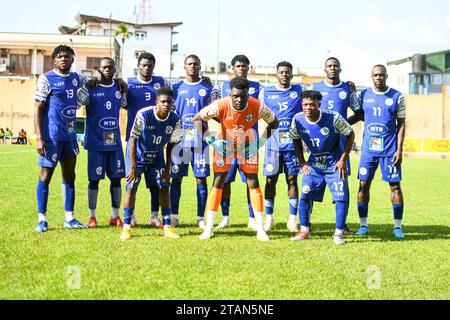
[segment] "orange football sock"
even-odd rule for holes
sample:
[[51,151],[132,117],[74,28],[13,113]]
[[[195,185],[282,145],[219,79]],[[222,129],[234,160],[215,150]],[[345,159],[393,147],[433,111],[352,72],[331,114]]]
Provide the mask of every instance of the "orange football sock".
[[250,196],[251,205],[252,205],[254,211],[264,212],[263,199],[263,197],[262,192],[260,187],[257,187],[259,188],[249,190]]
[[212,188],[210,191],[207,202],[207,210],[217,212],[222,198],[222,191],[224,190],[214,187],[212,187]]

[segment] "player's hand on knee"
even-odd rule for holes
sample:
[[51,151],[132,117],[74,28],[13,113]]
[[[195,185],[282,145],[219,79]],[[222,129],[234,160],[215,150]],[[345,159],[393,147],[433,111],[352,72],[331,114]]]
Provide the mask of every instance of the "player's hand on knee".
[[126,178],[127,183],[136,183],[138,179],[138,175],[137,168],[131,168]]
[[335,166],[334,168],[335,172],[337,170],[339,170],[339,178],[343,180],[347,179],[348,175],[347,169],[346,167],[346,163],[342,161],[338,161]]
[[303,175],[309,175],[311,172],[311,170],[307,163],[308,162],[303,162],[301,165],[301,171]]

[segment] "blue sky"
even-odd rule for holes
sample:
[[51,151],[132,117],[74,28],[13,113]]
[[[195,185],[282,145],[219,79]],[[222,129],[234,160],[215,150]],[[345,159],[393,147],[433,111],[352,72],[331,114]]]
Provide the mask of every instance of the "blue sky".
[[[325,58],[330,55],[337,56],[342,62],[343,78],[355,80],[363,85],[370,84],[369,74],[372,65],[416,54],[450,49],[450,0],[417,1],[397,0],[343,0],[339,1],[325,0],[306,1],[268,0],[221,0],[220,60],[228,63],[235,54],[245,53],[254,65],[273,65],[282,60],[287,60],[301,67],[321,67]],[[113,18],[133,21],[134,6],[138,1],[109,0],[105,1],[80,0],[69,3],[51,0],[26,1],[26,9],[23,1],[8,2],[8,15],[4,15],[0,22],[0,31],[15,32],[43,32],[56,33],[59,25],[74,26],[73,16],[78,11],[87,14],[106,16],[112,13]],[[152,22],[183,22],[176,39],[179,44],[179,59],[184,54],[197,53],[205,63],[214,63],[216,58],[217,14],[217,0],[152,0]]]

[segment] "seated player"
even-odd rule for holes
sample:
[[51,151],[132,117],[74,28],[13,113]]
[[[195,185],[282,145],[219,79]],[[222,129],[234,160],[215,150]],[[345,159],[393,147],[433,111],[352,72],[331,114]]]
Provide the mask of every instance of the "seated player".
[[[291,125],[291,132],[294,142],[295,150],[301,164],[301,170],[303,175],[302,184],[302,191],[300,199],[299,210],[301,229],[291,240],[302,240],[310,238],[309,227],[309,216],[312,211],[314,200],[322,203],[326,184],[332,193],[333,201],[336,206],[336,227],[334,235],[334,243],[338,245],[346,244],[343,238],[343,231],[349,207],[348,175],[346,163],[354,141],[354,133],[351,127],[343,117],[336,112],[320,109],[320,102],[323,96],[317,91],[304,91],[302,95],[302,112],[295,115]],[[303,153],[302,141],[306,144],[311,153],[306,163]],[[344,151],[340,146],[341,135],[347,137]]]
[[[214,175],[214,183],[208,197],[206,227],[199,239],[208,239],[212,237],[214,222],[221,200],[225,180],[233,159],[237,158],[242,171],[245,175],[255,216],[257,231],[257,239],[261,241],[268,241],[269,239],[264,229],[263,210],[263,197],[258,179],[258,149],[278,126],[278,120],[271,110],[256,99],[249,97],[249,85],[248,80],[242,77],[236,77],[230,81],[231,96],[216,101],[203,109],[194,117],[193,121],[207,121],[213,118],[217,119],[221,124],[221,132],[215,137],[209,132],[205,132],[205,140],[215,148],[213,165]],[[263,119],[268,125],[261,140],[252,128],[259,119]]]
[[[170,218],[171,214],[169,190],[170,184],[170,167],[172,150],[175,144],[181,141],[181,122],[179,117],[175,112],[171,111],[173,104],[174,97],[172,89],[166,88],[161,88],[157,92],[156,106],[147,107],[138,111],[131,132],[126,152],[127,160],[127,190],[124,203],[124,221],[123,230],[120,238],[123,240],[131,239],[131,221],[134,210],[137,190],[140,182],[142,173],[144,173],[146,179],[154,179],[160,188],[159,195],[162,212],[165,237],[176,239],[180,237],[170,225]],[[167,144],[166,157],[164,157],[164,148]]]
[[99,186],[99,182],[104,179],[106,174],[110,180],[111,210],[111,218],[108,225],[114,225],[122,227],[123,223],[119,215],[120,205],[122,193],[121,180],[125,175],[125,168],[119,124],[120,108],[126,106],[126,94],[121,94],[118,83],[113,78],[116,70],[114,61],[110,58],[104,58],[100,61],[99,72],[101,77],[97,87],[90,91],[85,84],[79,91],[78,96],[77,107],[86,106],[86,130],[84,140],[84,147],[88,152],[88,203],[90,214],[88,225],[93,228],[97,227],[96,211]]

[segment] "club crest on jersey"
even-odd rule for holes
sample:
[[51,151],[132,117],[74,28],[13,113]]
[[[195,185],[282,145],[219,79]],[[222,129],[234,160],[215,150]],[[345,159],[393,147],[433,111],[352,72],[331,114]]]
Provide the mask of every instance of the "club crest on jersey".
[[364,176],[367,175],[367,169],[365,167],[361,167],[359,170],[360,175]]
[[253,115],[250,114],[246,116],[246,121],[248,122],[250,122],[254,119]]
[[249,90],[249,95],[251,95],[255,93],[256,91],[256,89],[252,87],[250,87]]
[[216,165],[219,167],[223,167],[225,164],[224,160],[220,159],[216,161]]
[[205,97],[207,93],[205,89],[201,89],[199,90],[199,94],[201,97]]
[[55,162],[57,161],[57,154],[56,153],[52,155],[52,161]]
[[120,99],[122,96],[120,92],[121,91],[116,91],[115,95],[117,99]]
[[388,99],[387,98],[385,102],[386,106],[387,106],[389,107],[393,105],[394,103],[393,99],[389,98]]
[[159,90],[161,87],[160,83],[156,83],[153,85],[154,89]]
[[176,174],[177,173],[178,173],[180,169],[178,165],[173,165],[172,168],[172,172]]
[[77,87],[78,85],[78,81],[75,79],[72,80],[73,85]]
[[171,126],[167,126],[166,129],[166,134],[171,134],[173,131],[173,127]]
[[292,99],[296,99],[298,97],[298,93],[294,91],[290,93],[290,98]]
[[321,134],[325,136],[329,134],[330,132],[329,128],[325,127],[320,130]]
[[344,100],[345,99],[347,98],[347,92],[343,91],[342,90],[339,94],[340,99]]
[[302,187],[302,191],[304,194],[308,194],[311,190],[309,185],[306,185]]
[[273,172],[274,168],[272,164],[267,164],[266,166],[266,170],[269,172]]
[[98,167],[96,170],[97,175],[101,175],[103,171],[103,168],[102,167]]

